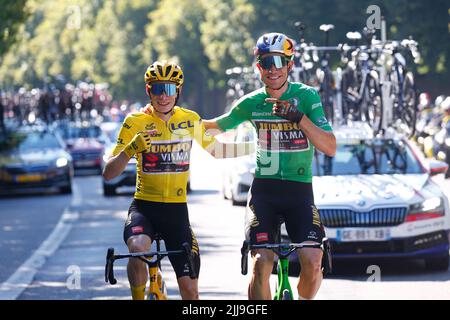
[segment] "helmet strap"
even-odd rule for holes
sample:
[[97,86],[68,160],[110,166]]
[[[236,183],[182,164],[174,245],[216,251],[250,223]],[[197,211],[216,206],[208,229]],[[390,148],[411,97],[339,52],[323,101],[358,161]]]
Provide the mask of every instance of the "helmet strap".
[[288,78],[286,78],[286,79],[283,83],[279,88],[271,88],[266,85],[265,86],[265,87],[270,89],[273,90],[279,90],[285,85],[288,80]]

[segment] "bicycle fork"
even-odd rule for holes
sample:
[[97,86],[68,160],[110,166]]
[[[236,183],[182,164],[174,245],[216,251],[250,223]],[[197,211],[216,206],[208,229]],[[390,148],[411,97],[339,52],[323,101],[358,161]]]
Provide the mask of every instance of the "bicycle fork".
[[274,296],[274,300],[292,300],[293,298],[293,294],[289,281],[288,276],[289,260],[286,258],[280,258],[278,261],[277,268],[278,286]]
[[161,272],[157,266],[153,267],[149,267],[148,269],[149,275],[149,284],[147,300],[167,300],[167,296],[165,293],[165,286],[164,281],[162,277],[162,273]]

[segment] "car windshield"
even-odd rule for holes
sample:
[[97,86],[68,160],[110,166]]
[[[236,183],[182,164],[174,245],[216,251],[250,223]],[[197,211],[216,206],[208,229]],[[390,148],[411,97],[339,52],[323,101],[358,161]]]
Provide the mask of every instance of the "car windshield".
[[13,132],[8,135],[8,139],[1,142],[0,145],[0,152],[4,152],[16,150],[22,152],[32,150],[54,149],[62,147],[56,136],[51,133],[46,131],[41,132]]
[[358,142],[338,143],[337,149],[335,157],[331,158],[320,152],[316,152],[313,162],[313,174],[317,176],[332,175],[382,174],[419,174],[424,172],[419,162],[412,153],[409,147],[402,140],[383,139],[375,139],[373,140],[361,140]]
[[99,138],[101,135],[101,131],[100,127],[96,126],[86,127],[76,127],[70,126],[62,130],[62,136],[65,140],[69,139],[86,138]]

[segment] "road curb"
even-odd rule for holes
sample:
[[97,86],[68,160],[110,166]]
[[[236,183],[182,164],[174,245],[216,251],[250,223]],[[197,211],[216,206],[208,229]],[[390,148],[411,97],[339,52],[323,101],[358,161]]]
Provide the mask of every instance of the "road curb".
[[75,185],[73,191],[73,196],[70,205],[64,209],[62,216],[53,230],[47,238],[42,243],[36,251],[4,282],[0,286],[0,300],[13,300],[17,299],[33,280],[36,274],[44,265],[49,257],[51,257],[68,235],[72,228],[74,223],[79,219],[80,213],[71,209],[77,206],[81,203],[81,196]]

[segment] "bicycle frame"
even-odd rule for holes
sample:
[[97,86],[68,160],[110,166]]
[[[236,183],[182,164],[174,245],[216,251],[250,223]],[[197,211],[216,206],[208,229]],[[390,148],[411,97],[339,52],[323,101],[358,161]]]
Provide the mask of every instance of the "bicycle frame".
[[149,279],[150,280],[147,292],[147,299],[152,300],[167,300],[167,296],[163,291],[163,282],[161,271],[160,263],[163,258],[170,255],[181,254],[186,254],[188,258],[189,275],[192,280],[197,277],[194,267],[190,245],[187,243],[182,243],[183,249],[181,250],[165,251],[160,251],[159,245],[159,241],[157,241],[157,251],[151,252],[142,252],[114,255],[114,248],[109,248],[107,252],[105,270],[105,282],[109,282],[111,285],[115,285],[117,281],[114,276],[114,264],[115,260],[130,258],[137,258],[146,263],[148,267]]
[[278,284],[274,296],[274,300],[293,300],[293,293],[289,281],[289,256],[298,249],[305,248],[318,248],[323,250],[323,273],[331,273],[331,256],[329,244],[327,238],[324,238],[321,244],[315,243],[293,243],[285,244],[287,243],[271,244],[251,245],[247,240],[243,242],[243,245],[241,249],[241,273],[246,276],[248,269],[247,255],[250,250],[265,249],[272,250],[278,257],[277,270]]

